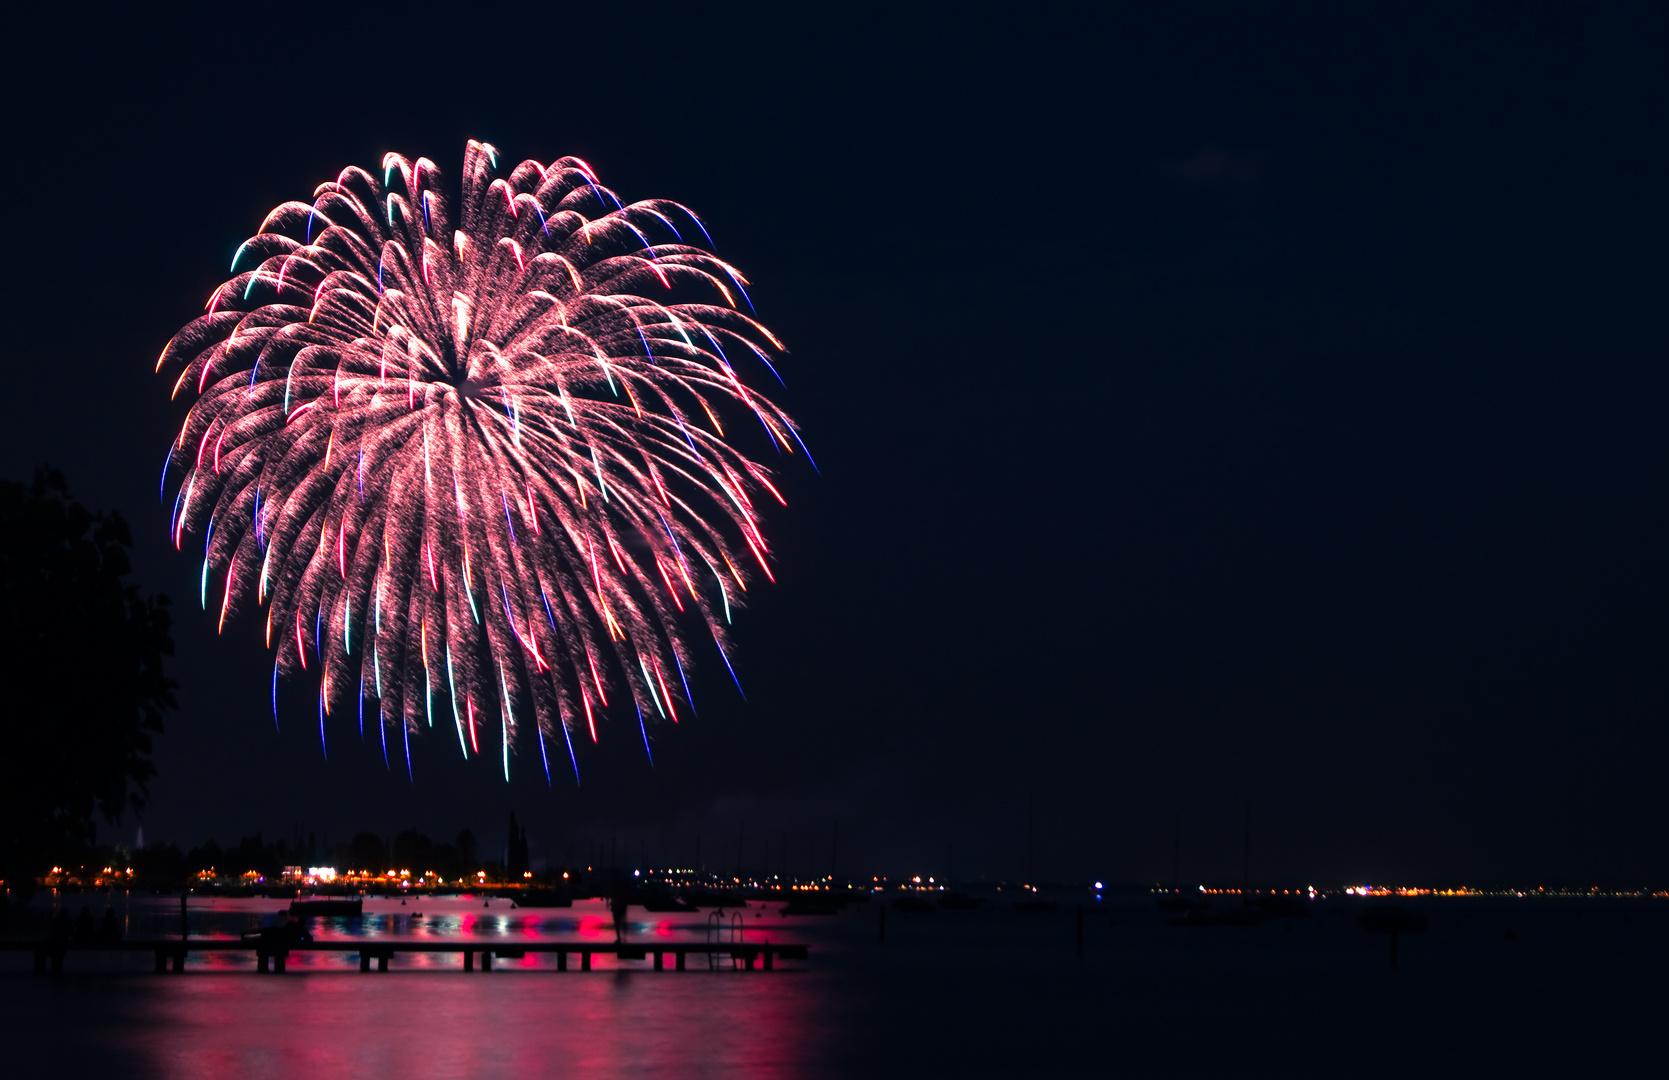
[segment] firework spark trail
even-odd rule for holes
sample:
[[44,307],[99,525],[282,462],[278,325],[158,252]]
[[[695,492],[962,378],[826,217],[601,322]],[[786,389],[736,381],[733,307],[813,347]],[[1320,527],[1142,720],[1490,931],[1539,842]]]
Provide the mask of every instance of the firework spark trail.
[[559,729],[572,757],[572,726],[591,732],[613,689],[623,687],[637,718],[679,716],[673,693],[709,639],[728,667],[728,622],[752,567],[771,577],[755,498],[782,501],[765,468],[726,441],[724,413],[753,416],[777,453],[804,452],[792,420],[738,375],[735,363],[753,357],[775,376],[768,354],[782,344],[752,316],[741,273],[683,235],[707,230],[689,209],[661,199],[623,205],[579,158],[522,163],[500,176],[495,149],[471,140],[457,207],[445,196],[435,164],[388,154],[380,177],[351,166],[316,190],[313,201],[281,204],[233,257],[230,277],[160,355],[157,368],[180,368],[173,390],[197,393],[163,468],[163,492],[176,485],[171,535],[204,532],[203,599],[219,584],[220,620],[264,603],[276,675],[318,674],[321,734],[332,711],[373,699],[386,753],[388,725],[398,724],[410,771],[410,738],[450,713],[465,755],[479,755],[497,714],[504,771],[530,717],[540,748]]

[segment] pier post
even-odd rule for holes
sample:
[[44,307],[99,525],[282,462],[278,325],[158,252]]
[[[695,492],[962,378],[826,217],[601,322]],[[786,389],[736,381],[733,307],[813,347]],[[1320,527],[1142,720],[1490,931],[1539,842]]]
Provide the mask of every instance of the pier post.
[[257,950],[257,973],[269,973],[270,965],[270,955],[264,950]]
[[162,949],[155,950],[155,973],[164,973],[167,968],[167,953]]
[[557,960],[557,969],[564,972],[568,970],[567,955],[566,950],[558,950],[556,954]]
[[764,951],[763,958],[764,962],[763,964],[765,972],[774,970],[773,961],[773,951],[767,943]]
[[[274,974],[284,974],[286,970],[287,950],[281,950],[274,953]],[[176,957],[176,971],[183,970],[184,953],[183,949]]]
[[464,958],[464,971],[469,972],[474,970],[474,950],[465,949],[463,954]]
[[483,972],[490,972],[492,969],[493,955],[491,951],[482,951],[482,963],[481,968]]
[[386,972],[388,969],[390,955],[387,951],[378,955],[377,962],[377,970],[380,972]]
[[589,948],[581,951],[581,970],[588,973],[592,968],[592,956]]
[[681,949],[676,951],[676,961],[675,966],[676,970],[681,971],[686,970],[686,952]]
[[[172,973],[183,973],[186,955],[186,951],[182,948],[174,952],[172,956]],[[278,962],[278,972],[284,971],[282,957],[281,953]]]
[[664,970],[664,966],[663,953],[657,949],[654,953],[654,970],[659,971]]

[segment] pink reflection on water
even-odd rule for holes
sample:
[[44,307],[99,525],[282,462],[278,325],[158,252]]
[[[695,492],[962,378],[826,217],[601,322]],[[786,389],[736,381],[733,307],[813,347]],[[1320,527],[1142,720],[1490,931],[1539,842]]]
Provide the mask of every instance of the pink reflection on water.
[[170,980],[142,1002],[140,1024],[122,1035],[122,1051],[137,1054],[157,1075],[325,1080],[411,1073],[436,1076],[715,1075],[744,1078],[815,1075],[831,1040],[817,979],[801,976],[701,972],[597,974],[425,974],[265,978],[244,976]]

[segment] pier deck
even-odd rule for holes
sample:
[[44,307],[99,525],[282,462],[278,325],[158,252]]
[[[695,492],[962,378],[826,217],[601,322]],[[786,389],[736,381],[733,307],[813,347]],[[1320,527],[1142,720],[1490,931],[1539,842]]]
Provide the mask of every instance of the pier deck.
[[569,971],[569,956],[579,957],[579,971],[591,971],[593,955],[611,955],[620,960],[653,960],[653,971],[666,970],[666,956],[674,959],[673,970],[685,971],[687,956],[706,957],[710,968],[723,961],[736,970],[775,970],[776,960],[805,960],[809,949],[804,944],[756,943],[597,943],[566,941],[536,941],[491,943],[435,940],[384,939],[374,940],[339,939],[276,943],[253,939],[193,938],[134,940],[102,944],[31,941],[0,941],[0,951],[33,951],[36,973],[61,972],[67,953],[122,952],[154,953],[156,972],[183,972],[188,953],[237,952],[254,954],[256,972],[285,973],[287,957],[297,953],[327,953],[358,954],[360,972],[387,971],[390,960],[398,953],[461,953],[461,971],[474,971],[479,955],[481,972],[492,971],[494,958],[520,959],[531,953],[556,954],[558,971]]

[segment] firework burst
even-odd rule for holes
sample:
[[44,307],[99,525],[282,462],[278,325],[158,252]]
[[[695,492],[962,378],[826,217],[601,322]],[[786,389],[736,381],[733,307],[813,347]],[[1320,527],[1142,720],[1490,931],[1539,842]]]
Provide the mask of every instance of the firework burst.
[[699,218],[664,199],[622,204],[581,159],[523,163],[501,176],[491,145],[469,142],[458,206],[449,203],[433,162],[387,155],[380,177],[353,167],[318,188],[312,201],[281,204],[232,258],[231,277],[162,352],[157,368],[180,367],[173,392],[197,395],[163,467],[163,494],[177,483],[171,529],[177,549],[189,533],[203,535],[202,605],[227,618],[264,606],[268,646],[274,647],[273,698],[281,675],[317,677],[321,743],[329,716],[347,709],[411,766],[411,739],[436,727],[453,731],[465,756],[497,757],[508,779],[511,755],[535,741],[548,780],[550,753],[564,751],[578,773],[573,740],[596,737],[603,715],[627,709],[649,750],[647,719],[676,720],[691,704],[689,676],[699,650],[712,647],[729,668],[726,628],[754,573],[772,576],[757,506],[781,498],[766,469],[726,441],[741,421],[781,454],[805,451],[789,417],[743,382],[737,367],[768,371],[781,343],[751,315],[743,276],[714,254]]

